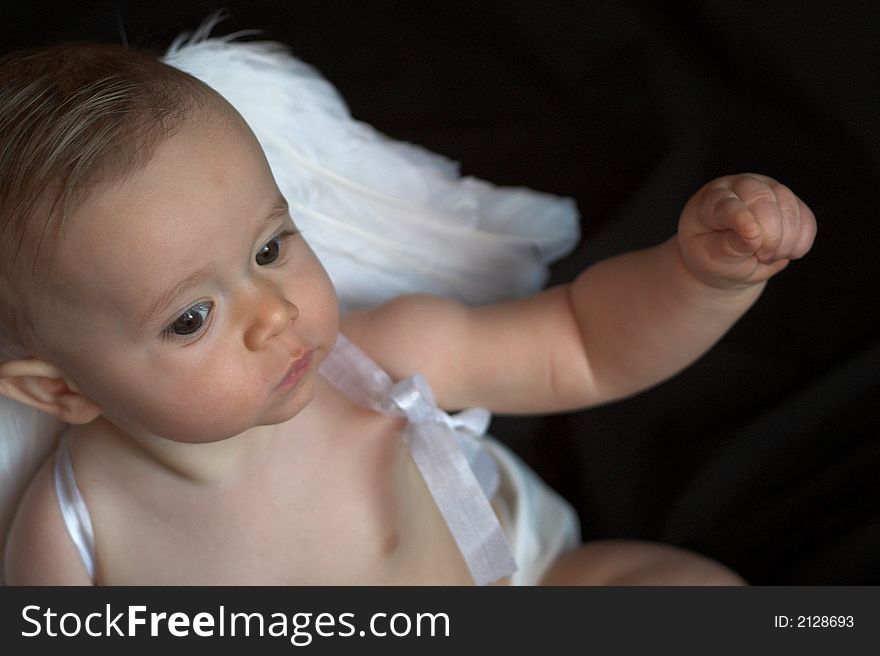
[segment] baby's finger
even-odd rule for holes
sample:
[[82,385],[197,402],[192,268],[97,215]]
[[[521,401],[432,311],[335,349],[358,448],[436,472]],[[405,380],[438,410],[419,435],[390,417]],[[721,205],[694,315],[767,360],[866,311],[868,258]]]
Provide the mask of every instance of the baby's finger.
[[726,223],[726,215],[741,205],[741,200],[738,205],[729,205],[733,201],[739,200],[736,194],[727,187],[717,187],[707,191],[699,205],[696,213],[698,226],[696,232],[700,234],[722,230],[726,230],[730,227]]
[[779,183],[773,183],[772,189],[776,199],[776,203],[781,220],[781,236],[778,244],[773,254],[773,259],[782,259],[789,258],[796,247],[801,233],[801,204],[795,194],[787,187]]
[[729,254],[734,256],[753,255],[762,242],[762,228],[750,208],[738,196],[730,196],[716,205],[715,218],[715,229],[724,236],[730,250]]
[[709,255],[716,261],[739,262],[752,257],[761,242],[761,229],[751,211],[736,196],[729,196],[716,204],[711,219],[707,224],[713,227],[703,235]]
[[783,239],[783,220],[777,201],[775,193],[765,181],[750,175],[744,175],[737,179],[732,186],[733,189],[751,211],[760,225],[761,233],[761,243],[755,254],[761,262],[769,262],[776,259],[776,253]]
[[817,222],[813,213],[808,206],[798,199],[800,214],[800,230],[796,244],[790,256],[793,259],[798,259],[802,257],[809,251],[813,244],[817,231]]
[[762,264],[758,266],[766,269],[761,275],[762,279],[767,279],[774,276],[786,268],[790,264],[791,260],[787,258],[783,258],[766,265]]

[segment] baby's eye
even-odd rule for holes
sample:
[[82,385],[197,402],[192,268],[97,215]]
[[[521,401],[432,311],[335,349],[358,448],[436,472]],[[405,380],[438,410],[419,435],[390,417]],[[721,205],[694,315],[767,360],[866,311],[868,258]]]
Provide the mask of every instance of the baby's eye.
[[165,329],[165,333],[170,335],[187,336],[197,332],[201,329],[207,318],[213,304],[209,302],[201,302],[189,308],[178,317]]
[[257,253],[255,258],[258,265],[264,265],[269,264],[275,261],[279,254],[281,237],[275,237],[264,245]]
[[281,252],[282,244],[289,238],[297,234],[297,230],[291,226],[291,228],[285,230],[268,241],[257,253],[255,257],[256,263],[261,266],[273,263],[277,260]]

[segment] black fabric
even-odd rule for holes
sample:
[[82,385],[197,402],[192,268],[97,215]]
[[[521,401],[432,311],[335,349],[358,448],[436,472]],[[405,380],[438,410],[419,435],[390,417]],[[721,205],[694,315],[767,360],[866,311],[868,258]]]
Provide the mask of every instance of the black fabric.
[[449,0],[440,3],[224,2],[182,0],[174,3],[44,2],[11,3],[0,26],[2,51],[64,39],[126,40],[134,46],[161,48],[221,6],[232,14],[217,32],[262,27],[265,38],[287,42],[298,57],[317,66],[341,91],[356,117],[397,138],[413,141],[461,161],[465,172],[502,184],[517,184],[575,197],[583,217],[584,240],[575,253],[553,269],[553,282],[567,281],[600,257],[656,243],[672,234],[683,202],[703,183],[721,174],[748,171],[766,173],[790,185],[818,214],[819,232],[813,252],[773,280],[761,300],[710,353],[676,378],[635,398],[579,413],[539,418],[497,418],[492,431],[519,452],[580,511],[585,539],[620,537],[660,540],[691,548],[723,561],[757,584],[880,584],[880,496],[874,486],[880,466],[880,362],[876,251],[880,245],[876,203],[880,177],[880,6],[875,3],[779,3],[759,1],[498,3]]

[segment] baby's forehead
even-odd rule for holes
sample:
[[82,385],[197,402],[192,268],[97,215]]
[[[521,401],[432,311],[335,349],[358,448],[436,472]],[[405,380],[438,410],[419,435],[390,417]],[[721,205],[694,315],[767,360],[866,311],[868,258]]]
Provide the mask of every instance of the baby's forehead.
[[137,307],[140,301],[154,294],[152,281],[156,281],[157,271],[151,267],[147,251],[156,250],[147,240],[141,240],[137,250],[130,247],[137,241],[120,232],[114,239],[94,231],[95,225],[89,225],[70,231],[65,240],[57,246],[53,260],[51,292],[62,304],[71,308],[79,315],[86,315],[91,312],[103,314],[126,314]]
[[201,268],[221,268],[233,252],[250,246],[264,229],[257,216],[268,211],[278,197],[278,189],[258,142],[242,122],[205,115],[198,120],[190,120],[169,138],[158,144],[142,167],[119,179],[96,185],[63,223],[55,266],[56,275],[63,277],[72,291],[90,304],[111,304],[128,313],[130,305],[148,304],[170,287]]
[[79,292],[87,290],[88,297],[125,294],[138,297],[151,295],[193,272],[205,263],[217,263],[229,258],[234,250],[249,248],[259,224],[254,218],[276,201],[278,190],[258,143],[250,132],[226,120],[225,125],[207,122],[185,126],[157,148],[144,167],[119,180],[98,185],[66,221],[59,243],[57,262],[58,274],[68,279]]
[[127,207],[129,211],[100,213],[94,211],[85,217],[75,217],[56,250],[54,261],[54,275],[67,283],[63,286],[76,296],[106,302],[148,298],[156,293],[157,289],[187,272],[187,268],[200,260],[199,242],[201,237],[210,242],[217,233],[217,227],[202,225],[200,231],[186,229],[186,216],[181,215],[177,220],[156,221],[156,217],[142,208],[134,205]]
[[173,233],[154,230],[148,225],[138,225],[137,229],[113,230],[106,224],[92,223],[71,231],[57,249],[53,264],[48,298],[63,318],[90,325],[101,331],[111,328],[122,336],[136,337],[145,326],[151,309],[163,292],[187,275],[189,268],[199,260],[197,256],[191,255],[183,245],[189,238],[177,239]]

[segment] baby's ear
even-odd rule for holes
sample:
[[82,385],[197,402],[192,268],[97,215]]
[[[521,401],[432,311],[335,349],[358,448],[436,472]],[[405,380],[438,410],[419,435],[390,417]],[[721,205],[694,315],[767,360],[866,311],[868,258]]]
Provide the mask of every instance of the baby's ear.
[[0,394],[53,415],[70,424],[87,424],[101,414],[101,408],[78,390],[74,384],[66,380],[62,372],[55,366],[38,359],[18,359],[0,363]]

